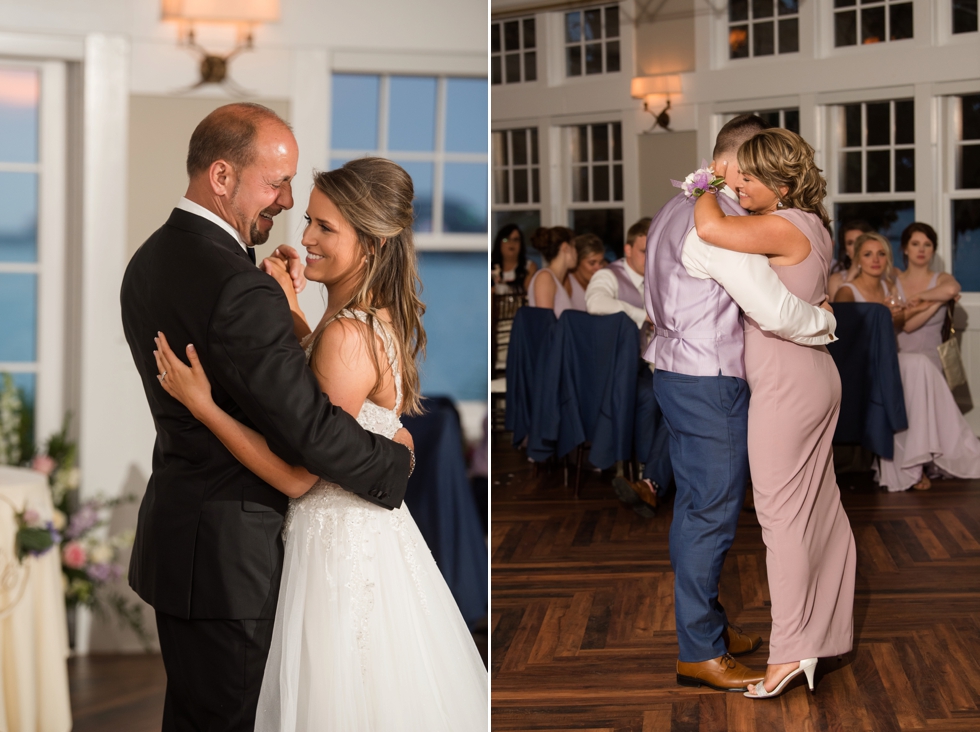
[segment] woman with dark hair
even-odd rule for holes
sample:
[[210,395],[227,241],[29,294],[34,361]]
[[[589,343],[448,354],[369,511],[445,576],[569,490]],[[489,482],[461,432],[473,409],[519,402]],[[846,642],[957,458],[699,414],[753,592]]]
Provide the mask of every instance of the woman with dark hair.
[[833,301],[837,292],[843,283],[852,279],[856,273],[854,269],[854,246],[857,239],[861,234],[875,231],[865,220],[853,220],[844,223],[839,228],[839,235],[838,256],[831,268],[831,273],[828,283],[828,299]]
[[[459,609],[407,507],[387,510],[278,457],[262,436],[224,411],[214,400],[210,383],[190,345],[188,368],[159,337],[158,366],[168,375],[162,386],[189,409],[240,462],[265,481],[292,498],[283,524],[284,558],[272,642],[259,695],[256,732],[313,732],[319,730],[478,732],[488,727],[486,670]],[[426,347],[413,231],[413,181],[401,167],[383,158],[359,158],[338,169],[315,175],[302,242],[307,251],[306,278],[327,285],[327,308],[310,333],[282,259],[266,259],[262,266],[281,286],[294,316],[295,328],[311,369],[335,408],[347,411],[366,429],[387,437],[400,427],[400,414],[421,412],[418,361]]]
[[571,229],[564,227],[540,228],[535,231],[532,237],[532,244],[541,254],[547,265],[531,277],[528,286],[528,304],[533,307],[553,308],[556,318],[567,309],[574,309],[571,299],[571,286],[568,281],[570,272],[576,265],[578,260],[577,251],[573,243],[574,235]]
[[574,269],[570,272],[569,281],[571,288],[572,307],[577,310],[586,311],[586,305],[585,292],[594,274],[607,265],[605,257],[605,244],[596,234],[587,233],[575,237],[573,243],[577,251],[578,261]]
[[898,335],[898,343],[900,351],[924,353],[941,373],[942,367],[937,348],[942,344],[942,330],[945,319],[946,303],[958,297],[961,287],[951,274],[931,270],[937,247],[937,234],[930,225],[915,221],[903,231],[901,237],[901,248],[906,269],[897,276],[896,285],[899,294],[912,308],[925,303],[926,308],[907,319],[902,330]]
[[527,289],[530,278],[539,268],[533,261],[528,261],[524,236],[519,226],[515,224],[507,224],[499,230],[494,239],[491,255],[491,269],[494,285],[507,288],[507,292],[523,292]]

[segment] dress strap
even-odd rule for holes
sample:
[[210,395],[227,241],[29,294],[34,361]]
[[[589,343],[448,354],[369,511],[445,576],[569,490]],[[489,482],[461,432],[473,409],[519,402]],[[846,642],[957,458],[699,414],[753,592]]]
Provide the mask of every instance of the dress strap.
[[[373,319],[373,328],[375,332],[382,340],[393,376],[396,390],[396,399],[394,411],[398,411],[402,403],[402,387],[397,350],[393,336],[384,322],[376,316]],[[346,309],[339,312],[335,317],[356,319],[364,323],[368,323],[368,314],[361,310]]]

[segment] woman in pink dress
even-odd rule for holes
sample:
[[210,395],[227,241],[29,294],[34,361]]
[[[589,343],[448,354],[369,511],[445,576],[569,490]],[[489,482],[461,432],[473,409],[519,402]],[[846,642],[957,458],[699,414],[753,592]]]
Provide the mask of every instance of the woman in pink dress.
[[556,318],[567,309],[574,309],[571,300],[571,286],[569,282],[569,273],[576,265],[578,260],[577,251],[572,242],[575,234],[566,227],[542,228],[536,230],[532,236],[532,246],[540,252],[547,264],[532,276],[528,284],[528,304],[533,307],[553,308]]
[[[825,346],[801,346],[762,331],[748,318],[745,324],[745,367],[751,394],[748,419],[748,452],[756,509],[766,547],[772,618],[769,663],[763,684],[749,685],[749,698],[768,698],[784,692],[790,680],[804,672],[811,691],[817,658],[841,655],[851,650],[856,553],[850,525],[841,503],[833,465],[831,442],[839,414],[841,387],[837,369]],[[824,304],[833,246],[825,227],[827,216],[822,204],[827,186],[813,160],[813,150],[800,136],[783,129],[767,129],[743,144],[738,153],[741,182],[737,191],[742,206],[757,215],[726,218],[712,194],[701,196],[694,209],[698,235],[711,244],[738,251],[768,255],[773,270],[792,293],[814,305]]]
[[570,272],[569,281],[571,288],[572,309],[587,311],[585,293],[594,274],[606,266],[605,251],[605,245],[601,239],[594,234],[588,233],[575,237],[573,241],[578,257],[578,262],[575,268]]
[[[928,466],[938,473],[966,479],[980,478],[980,444],[957,406],[941,371],[926,353],[902,348],[898,354],[898,359],[909,429],[895,434],[893,459],[878,458],[875,468],[877,482],[891,492],[913,489],[928,490],[932,484],[924,469]],[[897,304],[897,294],[888,285],[884,274],[890,267],[891,245],[879,234],[865,234],[857,240],[855,255],[860,271],[853,281],[842,286],[835,300],[841,302],[877,302],[891,307],[895,327],[901,337],[906,328],[924,315],[931,319],[934,315],[929,315],[932,304],[926,299],[907,305]]]

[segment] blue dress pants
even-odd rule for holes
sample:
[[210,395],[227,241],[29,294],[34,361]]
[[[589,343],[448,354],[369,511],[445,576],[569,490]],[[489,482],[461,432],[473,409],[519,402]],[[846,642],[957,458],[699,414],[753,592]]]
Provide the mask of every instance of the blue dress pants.
[[723,376],[699,377],[658,370],[654,374],[654,393],[669,431],[670,458],[677,490],[669,541],[671,562],[675,575],[675,613],[680,662],[699,662],[721,656],[727,652],[721,635],[728,620],[718,600],[718,589],[721,570],[734,537],[745,494],[748,471],[747,438],[748,387],[744,379]]

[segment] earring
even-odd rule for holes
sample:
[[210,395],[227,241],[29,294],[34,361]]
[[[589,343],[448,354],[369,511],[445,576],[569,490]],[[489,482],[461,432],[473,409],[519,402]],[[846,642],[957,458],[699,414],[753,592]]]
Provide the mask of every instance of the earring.
[[777,201],[777,208],[780,209],[784,208],[784,205],[782,201]]

